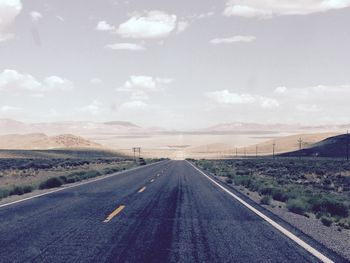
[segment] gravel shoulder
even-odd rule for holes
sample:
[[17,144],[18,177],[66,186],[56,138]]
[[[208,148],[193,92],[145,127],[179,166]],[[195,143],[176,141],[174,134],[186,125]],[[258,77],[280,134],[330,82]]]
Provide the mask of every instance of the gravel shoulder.
[[272,200],[270,205],[261,205],[260,202],[261,196],[257,192],[253,192],[246,188],[241,186],[237,186],[233,184],[227,184],[225,180],[228,178],[220,176],[213,176],[222,182],[240,192],[259,205],[262,206],[274,214],[298,229],[307,235],[311,237],[319,242],[323,245],[344,257],[350,261],[350,230],[345,229],[341,229],[338,227],[333,225],[329,227],[323,225],[319,220],[315,218],[312,214],[308,217],[289,212],[285,207],[285,203]]

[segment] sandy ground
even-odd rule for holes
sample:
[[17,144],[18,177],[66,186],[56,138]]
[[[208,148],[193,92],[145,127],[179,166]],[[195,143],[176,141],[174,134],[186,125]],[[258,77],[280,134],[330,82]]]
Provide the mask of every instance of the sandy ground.
[[174,159],[197,158],[214,158],[212,159],[231,157],[235,155],[235,148],[263,142],[270,138],[274,138],[277,136],[285,136],[286,134],[282,133],[280,134],[272,133],[270,134],[186,134],[165,134],[134,136],[135,135],[125,136],[113,136],[107,135],[103,136],[99,135],[87,137],[91,140],[111,149],[127,154],[132,154],[132,147],[141,147],[141,155],[144,157],[162,157]]

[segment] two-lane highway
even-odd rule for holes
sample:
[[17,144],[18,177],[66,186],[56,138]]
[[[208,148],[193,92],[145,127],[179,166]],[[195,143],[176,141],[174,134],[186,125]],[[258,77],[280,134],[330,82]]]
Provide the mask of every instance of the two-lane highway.
[[318,262],[319,260],[257,215],[238,202],[185,161],[166,161],[90,183],[71,188],[0,208],[0,262]]

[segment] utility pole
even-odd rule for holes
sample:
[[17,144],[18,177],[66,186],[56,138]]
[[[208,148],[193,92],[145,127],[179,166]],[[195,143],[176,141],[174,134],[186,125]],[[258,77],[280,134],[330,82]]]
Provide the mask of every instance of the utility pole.
[[349,162],[349,132],[347,129],[346,142],[346,148],[347,162]]
[[273,159],[275,159],[275,147],[276,143],[274,141],[273,143]]
[[301,138],[300,137],[298,141],[299,145],[299,161],[301,158],[301,154],[302,146],[302,142],[303,142]]
[[235,148],[236,156],[237,159],[238,157],[238,150],[239,149]]
[[133,147],[132,150],[133,152],[134,162],[136,162],[136,152],[138,152],[138,158],[140,158],[141,154],[141,147]]
[[258,158],[258,145],[256,145],[256,158]]

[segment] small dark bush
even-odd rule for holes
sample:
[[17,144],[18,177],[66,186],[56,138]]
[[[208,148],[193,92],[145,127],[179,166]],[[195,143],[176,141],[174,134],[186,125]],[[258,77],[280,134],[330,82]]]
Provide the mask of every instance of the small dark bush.
[[271,195],[274,189],[275,188],[271,185],[264,185],[260,187],[259,192],[264,195]]
[[16,186],[10,191],[9,195],[22,195],[26,193],[32,192],[33,191],[33,187],[29,185],[26,185],[22,186]]
[[343,220],[342,219],[339,223],[339,227],[340,226],[346,229],[350,229],[350,219],[345,220],[347,219]]
[[67,177],[65,176],[59,176],[59,181],[60,179],[63,184],[67,183]]
[[331,218],[324,216],[323,215],[320,219],[323,224],[323,225],[328,226],[328,227],[332,225],[333,221]]
[[52,177],[54,178],[50,178],[43,182],[39,185],[39,189],[47,189],[61,186],[62,185],[62,181],[58,178],[56,177]]
[[347,217],[349,214],[349,208],[341,201],[336,199],[335,197],[329,196],[323,197],[325,196],[316,196],[312,198],[311,198],[309,202],[310,202],[312,211],[315,213],[326,214],[331,214],[329,215],[334,216]]
[[291,212],[298,214],[303,215],[309,210],[309,206],[306,200],[302,199],[289,199],[286,204],[287,209]]
[[271,202],[271,196],[267,195],[263,196],[264,197],[260,200],[260,204],[267,205],[269,205]]
[[226,179],[225,182],[229,184],[232,184],[233,183],[232,179]]
[[273,189],[272,190],[272,197],[273,199],[278,201],[285,202],[288,200],[288,196],[286,192],[283,189],[279,188],[275,188]]
[[0,188],[0,199],[4,198],[10,195],[10,190],[6,188]]

